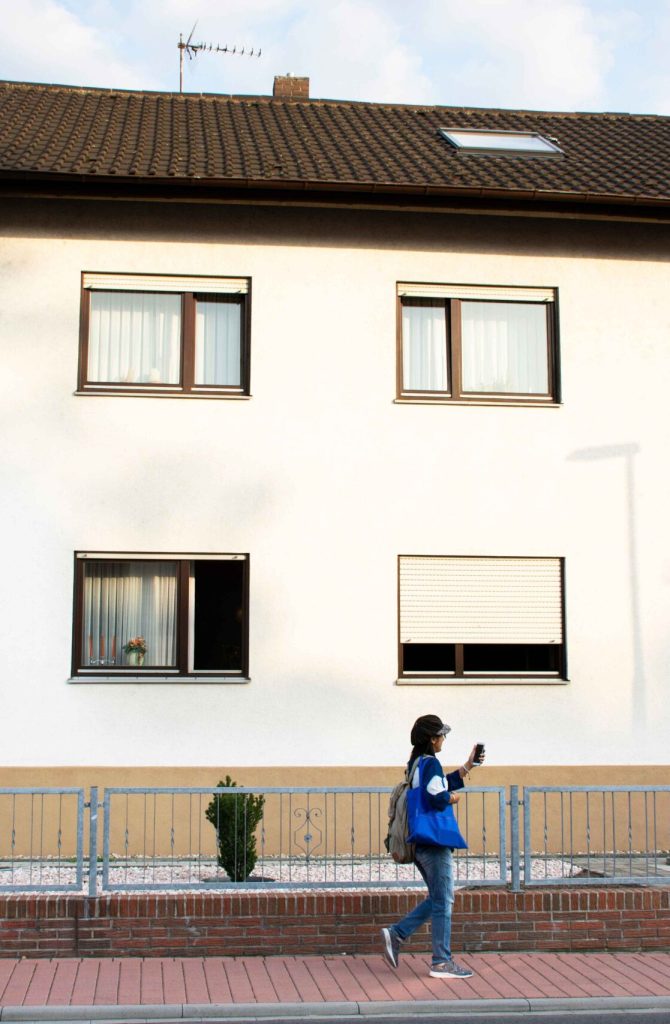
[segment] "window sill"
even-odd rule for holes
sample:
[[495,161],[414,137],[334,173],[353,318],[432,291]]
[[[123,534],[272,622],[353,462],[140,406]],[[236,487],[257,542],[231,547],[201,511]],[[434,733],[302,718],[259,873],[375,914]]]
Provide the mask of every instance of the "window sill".
[[509,685],[537,685],[541,686],[552,685],[567,685],[571,680],[550,676],[508,676],[504,677],[482,676],[455,677],[439,676],[425,676],[423,677],[398,677],[395,681],[395,685],[402,686],[420,686],[424,685],[433,686],[439,685],[444,686],[468,686],[475,685],[479,686],[486,685],[502,686]]
[[251,681],[250,677],[218,675],[200,675],[196,674],[187,676],[147,674],[101,675],[87,675],[83,674],[67,678],[67,684],[140,684],[144,685],[161,684],[178,684],[183,686],[194,685],[246,684]]
[[521,407],[546,408],[561,408],[563,404],[552,399],[527,399],[485,398],[479,397],[468,399],[454,399],[446,397],[410,396],[400,396],[393,400],[395,404],[454,406],[486,406],[523,408]]
[[252,395],[205,388],[186,392],[178,390],[125,389],[101,388],[87,388],[83,390],[77,390],[73,393],[75,397],[88,396],[101,397],[138,397],[151,398],[206,399],[246,401],[251,399]]

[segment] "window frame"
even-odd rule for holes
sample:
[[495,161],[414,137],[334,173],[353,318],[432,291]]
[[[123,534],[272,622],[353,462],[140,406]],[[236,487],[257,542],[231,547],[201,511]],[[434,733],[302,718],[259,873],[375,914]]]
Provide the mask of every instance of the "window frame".
[[[555,139],[539,132],[520,129],[475,129],[468,127],[452,127],[439,127],[438,132],[458,153],[489,156],[510,156],[555,158],[564,156],[564,152]],[[517,145],[504,146],[505,137],[523,138],[540,141],[541,147]],[[473,136],[481,141],[493,138],[503,138],[502,142],[491,144],[487,146],[469,144],[458,140],[458,136]]]
[[[224,679],[232,681],[246,681],[249,677],[249,618],[250,556],[248,552],[128,552],[95,551],[87,549],[74,551],[72,655],[71,676],[73,681],[86,677],[87,681],[112,678],[121,681],[125,679],[148,681],[203,681]],[[155,667],[109,665],[98,667],[83,665],[84,566],[88,562],[137,562],[153,560],[177,562],[176,590],[176,667],[161,666]],[[191,562],[209,560],[238,560],[243,563],[242,600],[242,645],[240,670],[206,669],[188,670],[191,617],[190,582]]]
[[[81,274],[80,297],[80,319],[77,394],[136,395],[150,395],[154,397],[223,398],[245,398],[250,397],[251,277],[241,278],[247,282],[246,291],[242,293],[188,290],[177,287],[173,290],[144,287],[112,288],[113,292],[121,294],[176,295],[181,297],[180,366],[180,380],[176,383],[136,383],[87,381],[88,367],[90,315],[90,299],[92,292],[106,292],[105,287],[89,287],[85,285],[85,277],[89,272],[84,270]],[[195,384],[195,323],[198,298],[235,303],[241,306],[240,329],[240,385]],[[130,286],[135,279],[145,281],[153,276],[162,280],[173,277],[176,283],[183,279],[182,275],[110,273],[100,272],[99,277],[127,278]],[[188,275],[190,280],[212,281],[211,277],[204,275]]]
[[[526,297],[517,299],[502,299],[493,295],[489,299],[477,293],[490,288],[492,292],[501,287],[507,290],[518,288],[520,293],[530,291],[524,286],[464,285],[402,281],[396,283],[396,401],[440,404],[554,406],[561,405],[558,300],[558,289],[549,287],[537,289],[553,292],[553,300],[533,300]],[[499,303],[504,302],[514,305],[542,305],[546,307],[547,329],[547,370],[548,390],[546,394],[515,392],[470,392],[462,390],[462,324],[461,311],[462,303],[467,301]],[[403,344],[403,307],[430,303],[437,306],[444,305],[446,332],[446,361],[450,391],[409,389],[404,387]],[[401,295],[401,287],[408,284],[428,290],[452,287],[461,291],[472,289],[473,297],[421,296]]]
[[[541,685],[564,684],[569,682],[568,671],[566,617],[566,575],[565,556],[515,555],[432,555],[404,553],[397,555],[397,685],[412,685],[438,684],[447,685],[496,684],[526,684]],[[503,559],[552,558],[559,562],[562,642],[560,646],[559,666],[557,672],[495,672],[483,671],[466,673],[464,669],[464,650],[467,644],[455,642],[455,667],[453,672],[436,670],[404,672],[404,647],[401,630],[401,564],[403,559],[416,557],[441,559],[462,557],[470,560],[499,558]]]

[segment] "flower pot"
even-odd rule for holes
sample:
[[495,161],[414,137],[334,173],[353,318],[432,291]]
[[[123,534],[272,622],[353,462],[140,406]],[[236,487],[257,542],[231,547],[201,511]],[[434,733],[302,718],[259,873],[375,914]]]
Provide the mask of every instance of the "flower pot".
[[127,653],[128,665],[140,667],[143,665],[145,657],[145,652],[135,651],[131,651]]

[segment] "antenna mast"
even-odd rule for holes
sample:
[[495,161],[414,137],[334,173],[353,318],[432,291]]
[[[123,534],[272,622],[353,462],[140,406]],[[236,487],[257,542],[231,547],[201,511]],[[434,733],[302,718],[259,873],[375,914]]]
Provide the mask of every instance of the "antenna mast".
[[233,55],[255,57],[261,57],[261,49],[248,48],[235,46],[201,43],[195,44],[191,42],[198,21],[196,21],[186,42],[183,41],[183,36],[180,32],[178,47],[179,51],[179,92],[183,93],[183,76],[184,52],[191,61],[200,51],[216,52]]

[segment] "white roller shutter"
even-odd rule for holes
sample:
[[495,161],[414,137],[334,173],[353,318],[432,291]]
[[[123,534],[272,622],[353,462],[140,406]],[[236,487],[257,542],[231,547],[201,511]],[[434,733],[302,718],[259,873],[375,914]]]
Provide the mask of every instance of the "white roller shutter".
[[467,300],[511,301],[524,302],[542,302],[546,303],[555,301],[555,289],[547,288],[488,286],[454,285],[407,283],[398,283],[398,294],[405,297],[426,298],[453,298]]
[[541,644],[562,642],[562,603],[561,560],[557,558],[493,558],[402,556],[400,562],[400,643],[487,643],[494,644],[517,643]]
[[243,561],[247,559],[247,554],[199,554],[181,552],[177,553],[135,552],[80,552],[76,554],[77,559],[86,560],[133,560],[146,562],[154,560],[161,561],[188,559],[194,561],[202,560],[211,561]]
[[246,294],[249,290],[249,280],[244,278],[185,276],[95,273],[87,272],[83,274],[83,288],[113,291],[186,292],[226,294]]

